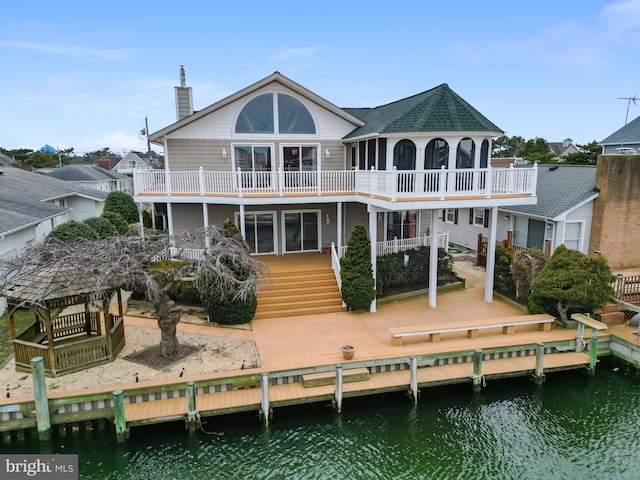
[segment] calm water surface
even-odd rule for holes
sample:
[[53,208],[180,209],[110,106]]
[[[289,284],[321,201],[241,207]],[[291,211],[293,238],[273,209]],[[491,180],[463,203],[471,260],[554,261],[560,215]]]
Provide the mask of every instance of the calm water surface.
[[266,430],[253,414],[205,419],[204,429],[214,434],[199,433],[189,438],[181,422],[159,427],[134,428],[130,440],[124,445],[116,445],[112,431],[57,436],[50,446],[40,447],[36,441],[25,445],[4,445],[2,451],[80,453],[80,479],[463,479],[640,479],[640,379],[625,376],[623,371],[603,366],[593,380],[580,373],[550,375],[546,384],[539,388],[523,379],[490,382],[482,393],[474,396],[469,385],[452,388],[425,389],[416,408],[400,393],[373,398],[345,399],[342,414],[337,416],[329,406],[321,405],[276,409],[270,428]]

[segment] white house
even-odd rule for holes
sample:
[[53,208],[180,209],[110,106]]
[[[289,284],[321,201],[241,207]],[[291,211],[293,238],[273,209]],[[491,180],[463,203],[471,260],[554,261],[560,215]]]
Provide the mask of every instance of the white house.
[[112,171],[116,172],[120,174],[131,175],[134,171],[145,170],[150,170],[155,168],[159,168],[159,161],[157,157],[151,154],[135,151],[132,150],[113,166]]
[[602,155],[621,154],[640,154],[640,117],[637,117],[598,143],[602,146]]
[[[390,243],[429,244],[434,233],[439,234],[439,245],[446,245],[444,233],[447,223],[439,214],[445,209],[475,208],[487,210],[489,234],[495,241],[498,209],[510,205],[533,205],[536,201],[537,167],[513,168],[492,168],[489,164],[492,138],[502,135],[502,131],[445,84],[379,107],[341,108],[277,72],[199,111],[193,113],[191,92],[182,73],[180,86],[176,88],[178,121],[152,134],[149,140],[165,148],[164,170],[134,171],[135,202],[161,205],[167,214],[169,234],[234,219],[254,254],[282,255],[318,251],[335,244],[333,255],[337,260],[354,225],[361,223],[367,226],[372,246],[372,259]],[[429,305],[435,306],[437,249],[433,249]],[[492,301],[492,272],[488,271],[485,301]]]
[[114,191],[121,191],[132,194],[132,182],[131,178],[123,174],[108,170],[95,165],[82,165],[70,164],[58,169],[51,170],[47,174],[47,176],[70,182],[83,187],[88,187],[103,191],[108,193]]

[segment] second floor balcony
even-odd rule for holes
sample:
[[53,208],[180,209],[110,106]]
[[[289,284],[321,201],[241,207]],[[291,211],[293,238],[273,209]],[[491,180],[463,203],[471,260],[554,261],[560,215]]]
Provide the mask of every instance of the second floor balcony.
[[398,170],[380,171],[372,170],[307,171],[206,171],[202,169],[191,171],[152,170],[134,172],[134,188],[136,196],[209,196],[232,197],[297,197],[313,195],[326,196],[364,195],[383,199],[391,202],[407,200],[441,200],[467,198],[487,198],[536,196],[537,165],[525,168],[494,168],[449,170],[445,169],[420,171]]

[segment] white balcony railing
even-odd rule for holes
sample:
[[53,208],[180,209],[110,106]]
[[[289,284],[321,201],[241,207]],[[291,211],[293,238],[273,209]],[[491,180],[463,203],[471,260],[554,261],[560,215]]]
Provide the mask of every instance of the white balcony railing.
[[354,194],[387,197],[394,201],[401,199],[444,199],[448,197],[490,197],[498,195],[536,195],[537,165],[527,168],[496,168],[453,170],[401,171],[394,169],[390,171],[362,170],[326,171],[267,171],[263,172],[227,171],[176,171],[163,170],[134,171],[135,195],[183,195],[260,196],[335,195]]

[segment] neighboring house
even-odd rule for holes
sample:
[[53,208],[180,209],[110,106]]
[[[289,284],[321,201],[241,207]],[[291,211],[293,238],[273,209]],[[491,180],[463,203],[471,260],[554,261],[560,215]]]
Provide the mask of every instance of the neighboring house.
[[10,166],[12,165],[14,161],[13,158],[12,158],[1,152],[0,153],[0,167],[3,166]]
[[[538,165],[537,203],[533,205],[505,206],[498,210],[497,240],[519,251],[529,248],[538,248],[550,255],[561,244],[589,255],[590,237],[594,204],[600,193],[595,186],[596,166],[562,165]],[[479,236],[489,237],[488,212],[482,209],[475,208],[444,212],[450,242],[474,250],[479,250]]]
[[159,159],[152,153],[151,154],[135,151],[131,151],[111,168],[112,170],[122,174],[130,175],[135,171],[156,169],[160,167]]
[[133,193],[132,180],[125,175],[110,171],[95,165],[67,165],[59,169],[52,170],[46,174],[47,176],[74,183],[83,187],[91,187],[108,193],[114,191],[122,191],[128,193]]
[[501,167],[506,168],[504,167],[527,165],[531,163],[521,157],[497,157],[491,159],[491,167]]
[[548,143],[551,150],[555,155],[554,160],[555,160],[561,163],[568,154],[580,152],[578,148],[574,143],[572,139],[568,138],[560,142],[550,142]]
[[640,154],[640,117],[633,120],[598,143],[602,146],[602,155],[621,154]]
[[[90,217],[99,216],[102,212],[107,193],[92,189],[80,187],[67,182],[17,168],[2,166],[0,170],[0,258],[17,256],[28,246],[42,241],[53,228],[69,220],[83,220]],[[0,315],[4,309],[4,301],[0,298]]]
[[[430,242],[432,234],[438,234],[440,245],[444,245],[446,223],[438,216],[443,209],[477,208],[496,218],[498,207],[535,204],[536,167],[490,168],[491,139],[504,133],[445,84],[419,94],[374,108],[340,108],[277,72],[195,113],[192,109],[191,91],[181,74],[181,87],[176,87],[177,121],[150,136],[150,140],[164,148],[164,170],[134,171],[135,202],[162,205],[167,217],[169,234],[223,223],[226,218],[234,219],[254,254],[293,254],[299,252],[320,252],[334,243],[334,254],[340,255],[355,224],[367,226],[372,247],[372,262],[375,270],[375,254],[391,243],[417,244]],[[430,275],[430,306],[435,306],[436,274]],[[492,301],[492,275],[488,275],[485,301]],[[495,238],[495,225],[488,231]]]

